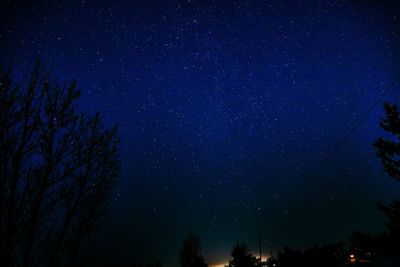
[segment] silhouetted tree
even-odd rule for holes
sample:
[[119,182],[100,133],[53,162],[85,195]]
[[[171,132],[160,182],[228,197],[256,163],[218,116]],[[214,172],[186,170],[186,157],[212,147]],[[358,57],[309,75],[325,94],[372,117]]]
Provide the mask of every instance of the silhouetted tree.
[[162,264],[160,262],[156,261],[157,262],[153,262],[145,264],[145,266],[143,267],[162,267]]
[[360,231],[354,231],[350,237],[349,242],[351,246],[351,247],[366,250],[377,250],[377,247],[376,247],[378,243],[376,239],[378,239],[376,237],[368,233],[358,232]]
[[303,266],[303,262],[302,255],[301,251],[292,249],[288,246],[285,246],[282,252],[279,252],[277,258],[277,262],[278,262],[277,266],[287,267],[292,266]]
[[304,250],[303,254],[303,258],[304,266],[313,267],[317,267],[321,266],[328,267],[332,267],[341,266],[344,254],[344,242],[338,242],[340,243],[325,245],[327,246],[317,247],[317,246]]
[[192,233],[190,233],[184,238],[183,243],[181,250],[179,254],[179,258],[180,266],[183,267],[207,267],[207,265],[205,261],[203,256],[201,254],[201,246],[199,237]]
[[145,264],[140,264],[134,263],[129,266],[132,267],[160,267],[164,266],[158,261],[154,261],[156,262],[149,262]]
[[62,87],[50,81],[49,73],[36,63],[31,74],[25,76],[23,81],[15,81],[11,68],[1,69],[0,74],[0,266],[77,266],[77,254],[83,241],[94,229],[96,222],[103,211],[117,179],[120,163],[116,127],[110,128],[105,127],[99,114],[92,116],[77,112],[76,107],[80,93],[74,82]]
[[380,127],[393,136],[395,140],[387,140],[382,137],[378,138],[374,144],[377,150],[377,155],[381,160],[383,164],[385,172],[395,180],[400,181],[400,115],[396,104],[391,105],[385,102],[384,107],[386,113],[386,117],[381,119],[380,123]]
[[[385,172],[396,181],[400,181],[400,116],[398,108],[396,104],[391,105],[385,102],[384,106],[386,117],[382,118],[380,122],[380,127],[390,134],[393,138],[391,140],[381,137],[376,140],[374,144],[377,150],[377,155],[381,160]],[[398,238],[400,238],[400,201],[397,200],[392,202],[391,204],[387,206],[379,203],[379,207],[382,209],[389,219],[387,226],[389,231]]]
[[356,231],[351,236],[349,242],[352,248],[357,248],[363,251],[368,251],[372,252],[377,255],[394,256],[399,255],[398,244],[398,238],[391,233],[386,231],[382,233],[377,235],[373,235]]
[[277,266],[277,260],[275,256],[273,256],[275,255],[271,253],[271,256],[267,259],[266,264],[266,266],[270,267],[274,267]]
[[327,267],[335,267],[342,266],[343,261],[344,249],[344,245],[341,241],[340,243],[334,244],[329,245],[321,247],[317,247],[317,246],[306,249],[303,251],[291,249],[290,247],[286,246],[284,247],[283,251],[279,252],[277,258],[273,258],[267,262],[268,266],[290,267],[294,266],[305,267],[318,267],[322,266]]
[[241,243],[237,242],[233,247],[232,249],[231,256],[232,257],[230,261],[228,266],[231,267],[253,267],[258,266],[258,262],[257,258],[252,255],[247,246],[245,243]]

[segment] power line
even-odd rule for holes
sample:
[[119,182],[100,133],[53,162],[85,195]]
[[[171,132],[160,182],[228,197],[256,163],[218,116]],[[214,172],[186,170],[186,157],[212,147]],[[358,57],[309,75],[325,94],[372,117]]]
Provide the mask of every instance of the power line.
[[349,173],[352,174],[352,171],[362,164],[365,160],[369,160],[371,157],[375,156],[375,152],[371,152],[373,153],[370,153],[366,155],[361,158],[354,164],[349,169]]
[[[323,164],[331,159],[343,146],[358,129],[365,120],[375,108],[380,103],[390,90],[394,88],[396,84],[400,81],[400,73],[393,82],[387,87],[386,88],[380,96],[367,111],[342,140],[341,142],[337,144],[330,154],[321,162],[312,177],[316,177],[319,173]],[[358,162],[359,165],[362,162]]]

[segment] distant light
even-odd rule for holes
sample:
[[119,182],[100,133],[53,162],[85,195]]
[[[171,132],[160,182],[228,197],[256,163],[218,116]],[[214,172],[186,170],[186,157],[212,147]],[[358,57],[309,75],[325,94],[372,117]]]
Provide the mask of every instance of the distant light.
[[353,253],[352,255],[351,253],[350,258],[354,258],[355,257]]

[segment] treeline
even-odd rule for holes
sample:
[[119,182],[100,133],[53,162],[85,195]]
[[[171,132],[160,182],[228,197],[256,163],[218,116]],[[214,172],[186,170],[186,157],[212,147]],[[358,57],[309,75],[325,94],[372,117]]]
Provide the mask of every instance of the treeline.
[[316,246],[303,250],[296,250],[289,247],[285,246],[283,250],[277,253],[277,256],[272,255],[268,259],[265,265],[268,266],[280,266],[284,267],[289,266],[299,266],[318,267],[322,266],[327,267],[333,267],[340,266],[346,261],[344,245],[344,242],[338,242],[340,243],[332,244],[320,247]]
[[[304,249],[294,249],[287,246],[273,254],[264,262],[260,262],[260,259],[251,253],[246,244],[242,242],[238,242],[233,245],[229,262],[225,267],[257,267],[261,266],[274,267],[291,267],[295,266],[320,267],[338,267],[350,262],[350,255],[355,254],[353,263],[357,264],[364,259],[372,264],[376,260],[384,258],[400,258],[400,247],[397,245],[400,239],[398,233],[387,229],[384,233],[377,235],[373,235],[357,231],[352,234],[348,240],[322,246],[315,246]],[[204,267],[208,266],[201,253],[200,239],[195,235],[191,233],[184,239],[179,256],[180,267]],[[161,267],[159,266],[151,265],[150,267]]]
[[[399,259],[400,257],[399,237],[396,232],[386,231],[382,234],[374,235],[357,231],[352,234],[347,242],[342,241],[337,243],[319,247],[316,246],[302,250],[292,248],[285,246],[283,250],[278,252],[276,255],[272,255],[267,261],[265,265],[269,267],[278,266],[284,267],[288,266],[304,266],[313,267],[322,266],[329,267],[342,266],[347,263],[352,263],[356,264],[363,261],[372,264],[382,259],[393,258]],[[354,258],[354,262],[350,261]]]
[[[373,235],[356,231],[350,236],[348,240],[322,246],[315,246],[304,249],[295,249],[287,246],[273,254],[265,261],[261,262],[259,258],[252,254],[247,245],[243,242],[238,242],[233,245],[229,261],[225,267],[291,267],[295,266],[300,267],[304,266],[311,267],[338,267],[350,263],[350,255],[355,252],[353,264],[356,264],[363,260],[367,260],[371,264],[381,259],[390,258],[400,259],[399,237],[395,232],[387,230],[383,233],[378,235]],[[179,267],[205,267],[209,266],[206,262],[201,250],[201,242],[199,237],[193,233],[189,233],[183,240],[182,246],[179,253]],[[139,266],[133,264],[132,267],[162,267],[160,261]]]

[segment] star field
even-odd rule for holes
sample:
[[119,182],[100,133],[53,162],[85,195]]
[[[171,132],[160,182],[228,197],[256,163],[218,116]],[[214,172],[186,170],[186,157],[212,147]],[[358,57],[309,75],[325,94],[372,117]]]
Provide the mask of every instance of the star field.
[[[241,2],[191,1],[175,3],[138,1],[85,1],[70,3],[63,1],[50,1],[36,5],[12,1],[1,3],[0,34],[0,53],[2,62],[15,64],[17,73],[29,68],[37,57],[53,67],[53,76],[61,83],[76,80],[81,91],[80,109],[90,112],[101,111],[109,124],[118,123],[121,140],[122,172],[118,186],[106,217],[107,222],[96,237],[93,245],[102,256],[98,261],[126,264],[159,260],[167,266],[174,266],[182,237],[189,230],[201,235],[206,259],[211,265],[226,260],[233,242],[243,240],[256,249],[258,233],[262,233],[266,253],[280,248],[285,244],[300,247],[337,241],[345,238],[355,229],[375,232],[383,230],[384,217],[374,206],[378,200],[389,200],[397,196],[400,188],[384,176],[379,161],[372,156],[372,143],[381,133],[378,122],[383,110],[381,104],[371,113],[349,140],[329,161],[324,160],[381,95],[384,89],[400,74],[400,19],[395,1],[307,1],[296,3],[288,1]],[[386,94],[385,101],[398,101],[400,91],[398,86]],[[356,168],[351,167],[364,158]]]

